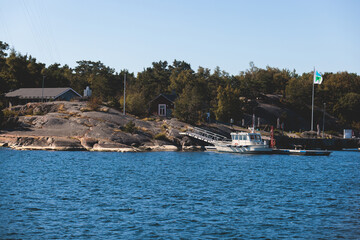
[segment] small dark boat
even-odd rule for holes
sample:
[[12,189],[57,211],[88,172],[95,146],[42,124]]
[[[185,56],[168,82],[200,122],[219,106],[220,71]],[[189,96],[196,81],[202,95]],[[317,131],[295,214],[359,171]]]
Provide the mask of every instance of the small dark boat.
[[331,153],[331,151],[323,150],[307,150],[289,149],[278,149],[273,151],[278,154],[293,155],[299,155],[316,156],[329,156]]

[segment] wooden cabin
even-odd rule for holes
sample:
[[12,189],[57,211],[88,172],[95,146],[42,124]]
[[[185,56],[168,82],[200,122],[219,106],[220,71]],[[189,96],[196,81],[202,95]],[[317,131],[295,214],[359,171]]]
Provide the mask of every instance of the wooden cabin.
[[150,104],[150,108],[149,110],[150,114],[162,117],[171,117],[173,111],[175,106],[175,101],[177,97],[176,94],[161,94],[158,96],[149,103]]
[[43,102],[52,101],[70,101],[71,99],[83,97],[71,88],[21,88],[14,91],[7,93],[5,96],[9,107],[17,105],[22,105],[31,102],[38,102],[45,101]]

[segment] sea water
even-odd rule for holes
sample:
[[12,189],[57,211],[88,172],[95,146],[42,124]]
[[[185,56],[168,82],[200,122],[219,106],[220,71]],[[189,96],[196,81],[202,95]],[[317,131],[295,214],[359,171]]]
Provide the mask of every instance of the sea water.
[[260,238],[277,239],[333,239],[337,238],[360,239],[360,152],[334,152],[329,156],[244,155],[195,152],[190,153],[176,152],[129,153],[67,152],[37,151],[18,151],[0,148],[0,239],[7,239],[210,239],[256,239]]

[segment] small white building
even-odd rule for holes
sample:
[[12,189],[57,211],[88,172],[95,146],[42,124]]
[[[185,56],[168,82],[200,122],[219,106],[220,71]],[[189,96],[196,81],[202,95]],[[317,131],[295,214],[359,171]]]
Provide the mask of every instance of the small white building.
[[84,92],[83,96],[86,97],[91,97],[92,93],[92,91],[89,87],[88,85],[84,91]]
[[344,137],[344,139],[348,139],[352,138],[353,134],[353,130],[351,129],[344,129],[343,139]]

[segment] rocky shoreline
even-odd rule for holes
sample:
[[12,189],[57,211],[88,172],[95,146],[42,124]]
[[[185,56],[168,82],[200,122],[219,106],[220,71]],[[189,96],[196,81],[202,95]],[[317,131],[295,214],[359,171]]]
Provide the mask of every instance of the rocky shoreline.
[[49,137],[17,136],[2,134],[0,137],[0,147],[6,147],[11,148],[15,150],[35,150],[58,151],[86,151],[109,152],[136,152],[159,151],[201,151],[205,149],[201,146],[197,146],[193,145],[180,147],[174,145],[168,144],[149,146],[141,146],[137,147],[131,146],[119,146],[106,144],[96,143],[93,145],[89,145],[87,139],[78,139],[55,137]]
[[[139,119],[133,116],[125,115],[118,111],[104,106],[100,106],[96,109],[89,109],[86,102],[50,102],[46,103],[31,103],[21,106],[12,107],[9,111],[15,116],[10,120],[13,125],[10,129],[0,131],[0,147],[7,147],[18,150],[39,150],[62,151],[90,151],[123,152],[170,151],[195,151],[204,150],[204,147],[199,143],[185,136],[180,135],[179,132],[186,130],[190,125],[178,121],[174,119]],[[129,124],[132,125],[132,129],[125,129]]]

